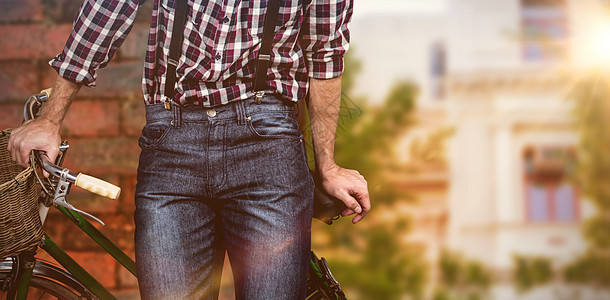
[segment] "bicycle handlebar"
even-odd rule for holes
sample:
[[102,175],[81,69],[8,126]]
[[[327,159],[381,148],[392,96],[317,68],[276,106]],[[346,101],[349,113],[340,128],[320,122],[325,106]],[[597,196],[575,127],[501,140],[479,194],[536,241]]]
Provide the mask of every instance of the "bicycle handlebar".
[[[42,168],[52,175],[57,177],[61,177],[62,173],[66,172],[66,180],[81,188],[96,194],[115,200],[120,196],[121,188],[103,180],[82,173],[76,174],[67,169],[63,169],[51,162],[44,152],[36,150],[34,150],[35,156],[42,164]],[[51,95],[52,89],[50,88],[42,91],[38,94],[31,96],[25,105],[24,114],[24,120],[29,120],[35,118],[38,111],[43,102],[47,100]]]
[[76,186],[101,196],[116,200],[120,196],[121,188],[110,183],[95,177],[81,173],[76,174],[67,169],[64,169],[50,162],[47,156],[39,151],[35,150],[35,154],[42,163],[43,169],[53,176],[60,177],[63,172],[67,172],[66,177],[67,181],[75,184]]

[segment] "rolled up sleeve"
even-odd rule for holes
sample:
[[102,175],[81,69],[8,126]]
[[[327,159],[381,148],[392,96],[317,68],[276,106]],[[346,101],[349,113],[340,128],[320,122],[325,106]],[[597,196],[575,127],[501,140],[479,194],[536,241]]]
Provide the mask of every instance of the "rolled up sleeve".
[[320,79],[327,79],[339,77],[343,71],[343,57],[349,48],[350,34],[348,26],[351,20],[353,5],[353,0],[312,0],[312,1],[304,16],[302,31],[300,42],[305,55],[309,77]]
[[107,65],[127,36],[132,27],[140,1],[136,0],[131,1],[111,0],[86,0],[82,5],[73,24],[73,29],[64,47],[63,51],[48,63],[65,79],[91,87],[95,86],[97,77],[97,71]]

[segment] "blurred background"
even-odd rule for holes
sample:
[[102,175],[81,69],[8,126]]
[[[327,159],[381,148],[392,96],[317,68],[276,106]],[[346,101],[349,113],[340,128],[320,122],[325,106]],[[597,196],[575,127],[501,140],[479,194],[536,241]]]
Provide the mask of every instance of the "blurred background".
[[[311,249],[325,258],[350,299],[422,299],[447,300],[474,299],[522,300],[572,299],[595,300],[610,299],[610,85],[610,0],[362,0],[356,1],[351,28],[353,45],[346,59],[342,105],[336,145],[337,160],[343,166],[357,169],[368,179],[373,209],[364,222],[354,225],[346,217],[329,226],[314,220]],[[102,230],[128,252],[133,253],[133,194],[139,149],[136,142],[145,119],[140,84],[152,1],[148,1],[139,11],[137,23],[111,64],[100,72],[98,88],[84,88],[70,110],[62,133],[72,145],[66,166],[118,183],[124,189],[121,198],[114,203],[74,189],[71,201],[78,207],[90,211],[108,223]],[[52,85],[56,74],[46,63],[62,49],[81,0],[0,0],[0,128],[15,127],[20,123],[22,104],[31,94]],[[55,212],[46,223],[48,234],[123,299],[137,299],[136,281]],[[222,299],[232,299],[230,269],[224,275]]]

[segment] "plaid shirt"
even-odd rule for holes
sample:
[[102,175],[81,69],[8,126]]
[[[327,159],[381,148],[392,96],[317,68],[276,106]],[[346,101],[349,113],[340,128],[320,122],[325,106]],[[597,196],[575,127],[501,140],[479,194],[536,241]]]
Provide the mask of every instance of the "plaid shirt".
[[[188,0],[188,12],[181,55],[178,65],[175,101],[183,105],[200,105],[211,107],[253,96],[253,83],[255,62],[261,43],[266,1],[212,0]],[[309,77],[323,79],[339,77],[343,70],[343,55],[348,50],[349,34],[348,26],[352,12],[353,0],[312,0],[304,7],[303,0],[284,0],[279,12],[271,56],[271,65],[267,74],[267,84],[270,90],[291,101],[303,99],[307,93]],[[73,30],[62,52],[49,62],[63,78],[90,86],[95,86],[98,69],[106,66],[131,30],[140,0],[85,0],[74,22]],[[174,0],[155,0],[146,56],[144,65],[143,90],[146,104],[160,103],[165,89],[165,74],[174,17]]]

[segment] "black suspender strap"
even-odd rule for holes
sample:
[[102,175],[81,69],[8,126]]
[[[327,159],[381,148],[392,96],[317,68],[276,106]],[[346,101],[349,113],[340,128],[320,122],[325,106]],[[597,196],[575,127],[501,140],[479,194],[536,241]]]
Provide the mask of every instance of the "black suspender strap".
[[268,0],[266,13],[264,21],[263,36],[261,44],[256,61],[255,68],[254,86],[253,88],[256,96],[255,98],[255,102],[259,103],[264,93],[263,91],[267,88],[266,84],[267,72],[271,62],[271,55],[272,44],[275,34],[275,26],[278,18],[279,8],[282,0]]
[[175,84],[177,75],[176,71],[180,55],[184,37],[183,35],[185,26],[187,11],[187,0],[174,0],[175,8],[174,19],[167,66],[166,71],[166,77],[164,97],[165,108],[169,110],[171,107],[171,102],[174,96]]
[[[268,0],[263,30],[263,36],[260,49],[255,64],[254,90],[256,94],[256,101],[259,102],[267,88],[266,84],[267,72],[271,62],[271,55],[272,44],[275,34],[275,27],[278,17],[281,0]],[[166,75],[164,98],[165,108],[170,109],[171,102],[174,96],[175,85],[177,77],[176,71],[181,51],[184,36],[183,36],[187,12],[187,0],[175,0],[175,6],[174,20],[170,45]]]

